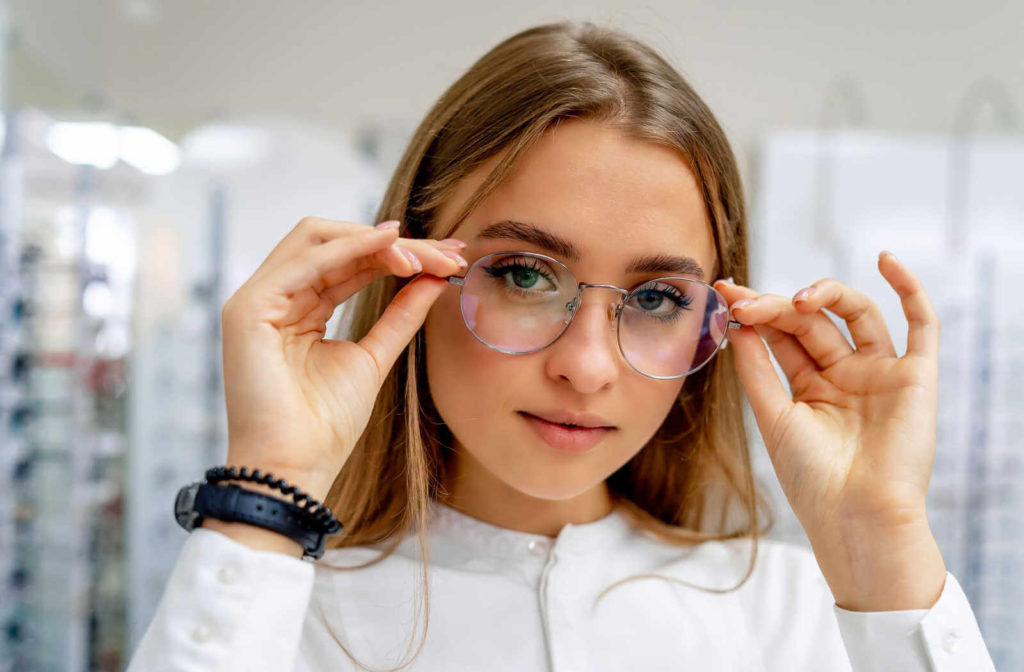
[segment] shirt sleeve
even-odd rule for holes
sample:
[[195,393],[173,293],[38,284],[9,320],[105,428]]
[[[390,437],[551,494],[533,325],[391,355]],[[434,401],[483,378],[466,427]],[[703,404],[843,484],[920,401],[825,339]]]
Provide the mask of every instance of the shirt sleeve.
[[872,612],[849,611],[833,604],[840,631],[854,672],[896,671],[905,672],[996,672],[968,600],[957,580],[947,571],[945,584],[938,600],[930,609]]
[[253,549],[217,531],[199,528],[192,531],[183,547],[156,612],[129,664],[126,672],[200,672],[267,671],[281,672],[293,670],[314,580],[314,568],[311,562],[280,553]]

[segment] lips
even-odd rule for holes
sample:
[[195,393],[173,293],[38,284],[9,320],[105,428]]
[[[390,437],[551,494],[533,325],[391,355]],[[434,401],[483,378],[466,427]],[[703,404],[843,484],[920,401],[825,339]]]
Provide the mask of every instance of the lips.
[[535,417],[546,421],[550,423],[568,426],[575,428],[585,428],[589,429],[598,428],[615,429],[614,425],[598,415],[586,412],[577,412],[556,410],[549,412],[533,412],[519,411],[521,413]]
[[[594,426],[584,427],[552,422],[529,413],[520,412],[520,416],[524,418],[526,422],[538,437],[551,447],[562,452],[575,453],[582,453],[588,451],[602,441],[610,434],[615,431],[615,427],[603,426]],[[575,419],[581,422],[589,422],[595,425],[600,419],[595,420],[593,415],[584,420],[577,415]]]

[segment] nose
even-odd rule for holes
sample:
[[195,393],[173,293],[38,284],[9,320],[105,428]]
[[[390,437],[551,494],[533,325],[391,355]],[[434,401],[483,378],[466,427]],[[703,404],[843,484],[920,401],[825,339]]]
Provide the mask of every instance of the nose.
[[619,352],[615,328],[618,303],[618,296],[605,292],[594,291],[589,299],[584,291],[579,300],[580,304],[570,324],[557,340],[547,348],[546,372],[553,378],[567,381],[580,393],[594,393],[618,380],[620,368],[623,363]]

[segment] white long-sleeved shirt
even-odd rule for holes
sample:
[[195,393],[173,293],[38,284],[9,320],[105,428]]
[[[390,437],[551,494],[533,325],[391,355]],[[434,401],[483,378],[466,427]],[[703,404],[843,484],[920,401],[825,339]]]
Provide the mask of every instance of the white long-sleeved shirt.
[[[611,589],[596,606],[593,599],[614,581],[640,574],[664,575],[705,587],[732,588],[742,576],[749,560],[749,539],[705,543],[687,547],[670,546],[636,529],[621,509],[591,523],[566,525],[555,538],[495,527],[437,502],[428,533],[429,628],[412,671],[577,672],[689,670],[806,671],[995,672],[969,603],[955,578],[948,572],[942,594],[932,609],[880,612],[851,612],[837,606],[811,551],[793,544],[761,539],[753,576],[736,592],[712,593],[656,578],[637,579]],[[388,669],[408,660],[423,635],[421,554],[413,532],[388,559],[362,570],[338,571],[378,557],[380,546],[329,550],[317,564],[271,551],[256,551],[217,532],[201,527],[187,539],[157,611],[128,668],[129,672],[346,671],[358,669],[340,645],[372,669]]]

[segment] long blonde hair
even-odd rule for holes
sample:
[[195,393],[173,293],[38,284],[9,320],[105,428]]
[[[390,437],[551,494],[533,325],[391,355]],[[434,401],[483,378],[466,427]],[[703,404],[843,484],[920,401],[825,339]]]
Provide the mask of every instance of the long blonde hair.
[[[516,160],[553,124],[567,118],[589,118],[609,124],[635,138],[676,149],[686,159],[700,187],[716,245],[718,274],[746,285],[748,274],[747,232],[741,180],[731,148],[713,114],[680,74],[654,50],[625,33],[587,23],[564,22],[533,27],[506,39],[482,57],[442,95],[418,127],[396,169],[377,214],[377,220],[398,219],[404,236],[445,239],[503,179]],[[770,506],[753,477],[732,350],[726,347],[703,369],[689,376],[660,429],[635,456],[606,480],[613,502],[628,513],[639,529],[669,544],[690,545],[704,541],[752,537],[754,550],[745,576],[731,591],[743,584],[753,571],[758,540],[774,523]],[[430,505],[446,481],[453,438],[435,409],[428,392],[422,328],[385,380],[364,432],[325,501],[344,523],[344,532],[329,543],[331,548],[384,544],[383,554],[362,568],[387,558],[415,526],[426,559],[425,537]],[[357,295],[350,332],[336,337],[361,340],[407,280],[385,275]],[[457,184],[484,161],[503,152],[502,158],[444,231],[435,215]]]

